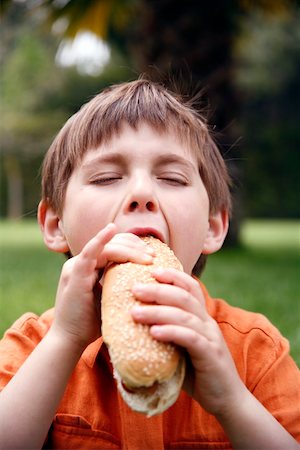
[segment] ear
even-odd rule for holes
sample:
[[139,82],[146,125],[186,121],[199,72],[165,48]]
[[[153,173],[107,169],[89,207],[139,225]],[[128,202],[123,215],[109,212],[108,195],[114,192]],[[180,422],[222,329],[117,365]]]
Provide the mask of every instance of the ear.
[[65,253],[69,251],[69,247],[61,224],[61,219],[53,209],[47,202],[46,200],[42,200],[39,205],[38,210],[38,221],[44,238],[44,242],[48,249],[56,252]]
[[223,210],[213,215],[210,215],[209,220],[209,227],[202,251],[203,254],[210,254],[215,252],[219,250],[222,246],[226,236],[228,229],[229,224],[229,220],[227,211]]

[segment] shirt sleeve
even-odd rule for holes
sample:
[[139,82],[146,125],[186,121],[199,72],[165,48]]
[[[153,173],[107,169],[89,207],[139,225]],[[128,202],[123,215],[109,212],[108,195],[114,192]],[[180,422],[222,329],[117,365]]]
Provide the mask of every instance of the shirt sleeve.
[[300,372],[298,367],[289,354],[289,346],[288,341],[281,337],[275,341],[271,347],[268,344],[268,349],[265,348],[265,365],[258,369],[259,376],[256,379],[256,383],[252,387],[252,392],[255,396],[272,414],[291,435],[300,443]]
[[38,344],[47,332],[49,328],[49,324],[38,316],[32,313],[26,313],[12,325],[12,327],[6,331],[3,337],[0,341],[0,390],[2,390],[18,370],[30,354]]
[[289,352],[290,348],[288,342],[272,324],[265,317],[258,315],[250,315],[250,320],[239,323],[222,323],[221,327],[241,378],[248,389],[294,438],[300,442],[300,371]]
[[211,313],[218,323],[231,353],[241,378],[248,389],[260,402],[281,424],[294,438],[300,442],[300,371],[290,354],[290,348],[288,340],[284,338],[276,327],[263,315],[243,310],[229,305],[221,299],[214,299],[209,305]]

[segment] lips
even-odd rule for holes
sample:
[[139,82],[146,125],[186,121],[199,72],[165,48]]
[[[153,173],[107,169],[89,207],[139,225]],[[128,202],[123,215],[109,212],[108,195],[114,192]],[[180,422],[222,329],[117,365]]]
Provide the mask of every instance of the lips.
[[162,241],[163,242],[165,242],[164,238],[161,232],[153,228],[147,227],[137,227],[126,231],[129,233],[135,234],[136,235],[140,237],[145,236],[152,236]]

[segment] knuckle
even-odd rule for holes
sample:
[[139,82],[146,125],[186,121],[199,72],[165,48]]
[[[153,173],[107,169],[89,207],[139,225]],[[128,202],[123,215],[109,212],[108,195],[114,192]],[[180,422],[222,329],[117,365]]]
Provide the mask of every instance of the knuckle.
[[204,301],[204,297],[203,292],[200,285],[199,284],[196,280],[193,280],[193,285],[192,292],[193,292],[195,297],[196,297],[200,300]]
[[81,251],[81,253],[74,258],[75,261],[73,262],[79,264],[80,262],[80,260],[84,260],[89,258],[89,249],[86,245]]
[[68,260],[63,264],[63,266],[61,274],[63,279],[69,279],[70,276],[73,270],[74,261]]
[[149,283],[147,286],[145,293],[149,294],[148,295],[148,298],[153,300],[154,301],[158,304],[159,304],[159,299],[162,297],[163,291],[162,287],[160,285]]
[[188,328],[192,328],[194,323],[194,315],[188,312],[186,312],[183,316],[183,322],[184,326]]
[[213,341],[211,344],[212,354],[215,354],[218,359],[219,359],[223,358],[224,354],[224,348],[220,341]]
[[190,345],[194,347],[197,347],[201,342],[199,334],[194,330],[191,330],[191,332],[189,338]]
[[191,286],[195,289],[199,290],[200,289],[199,282],[199,281],[191,277]]
[[190,303],[192,300],[192,294],[188,291],[184,291],[184,297],[183,299],[185,303]]

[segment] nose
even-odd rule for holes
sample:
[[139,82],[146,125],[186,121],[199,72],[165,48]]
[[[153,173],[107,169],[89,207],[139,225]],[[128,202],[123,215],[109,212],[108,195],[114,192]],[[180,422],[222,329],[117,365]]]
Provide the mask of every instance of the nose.
[[153,183],[150,177],[140,174],[134,177],[128,187],[128,194],[126,198],[125,207],[127,212],[153,212],[157,211],[158,207],[158,200],[155,191]]

